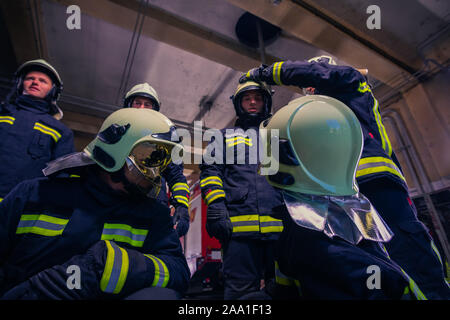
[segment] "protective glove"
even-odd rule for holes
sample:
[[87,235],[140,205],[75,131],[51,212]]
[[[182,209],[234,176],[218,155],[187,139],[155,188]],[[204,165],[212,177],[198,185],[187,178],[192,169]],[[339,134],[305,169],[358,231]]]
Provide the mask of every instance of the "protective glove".
[[188,210],[185,206],[180,205],[176,207],[174,217],[174,224],[175,224],[178,235],[180,237],[184,236],[188,232],[190,224],[190,220]]
[[216,238],[222,243],[227,242],[231,238],[233,227],[226,209],[215,209],[208,206],[207,213],[206,230],[210,236]]
[[262,65],[256,68],[251,69],[246,73],[240,77],[239,82],[239,83],[243,83],[247,81],[255,81],[259,82],[264,81],[268,83],[269,84],[275,84],[265,81],[265,76],[263,79],[263,72],[267,66],[267,65],[262,64]]

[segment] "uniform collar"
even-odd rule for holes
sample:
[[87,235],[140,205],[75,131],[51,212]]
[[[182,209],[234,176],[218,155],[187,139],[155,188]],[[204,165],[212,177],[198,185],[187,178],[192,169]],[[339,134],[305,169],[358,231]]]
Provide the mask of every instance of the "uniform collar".
[[145,201],[147,198],[135,197],[131,196],[121,191],[116,190],[112,189],[110,185],[104,181],[103,181],[98,172],[99,168],[87,168],[86,173],[86,178],[85,187],[87,191],[94,199],[100,203],[105,206],[109,206],[118,204],[126,202],[134,202]]
[[50,103],[45,100],[39,99],[33,99],[29,96],[25,95],[21,95],[16,98],[15,102],[18,107],[22,109],[36,113],[49,114],[51,110],[51,108]]

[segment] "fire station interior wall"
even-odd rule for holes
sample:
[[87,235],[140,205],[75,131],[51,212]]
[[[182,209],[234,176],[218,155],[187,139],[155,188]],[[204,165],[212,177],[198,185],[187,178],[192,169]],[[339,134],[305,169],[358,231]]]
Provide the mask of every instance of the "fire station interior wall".
[[[421,178],[418,166],[422,166],[427,179],[431,186],[430,190],[424,190],[430,192],[450,187],[450,151],[448,147],[450,143],[450,113],[448,91],[444,88],[450,88],[450,75],[443,70],[432,78],[415,86],[411,89],[403,93],[401,99],[386,107],[381,107],[382,112],[390,110],[398,113],[401,121],[395,121],[395,124],[385,118],[383,120],[395,152],[400,162],[412,194],[420,194],[418,182],[424,184]],[[401,132],[398,128],[405,126],[406,132],[412,145],[403,145],[399,138]],[[410,153],[414,152],[421,163],[417,163],[410,159],[413,169],[407,164],[407,148]]]

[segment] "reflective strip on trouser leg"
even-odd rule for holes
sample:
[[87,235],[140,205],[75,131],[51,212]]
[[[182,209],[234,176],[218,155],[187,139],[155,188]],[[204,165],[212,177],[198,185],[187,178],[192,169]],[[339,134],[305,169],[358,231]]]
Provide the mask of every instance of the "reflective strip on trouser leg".
[[106,245],[107,249],[107,257],[103,274],[100,283],[100,287],[103,292],[117,294],[121,291],[125,283],[127,276],[129,268],[129,260],[127,251],[121,248],[114,243],[107,240],[105,240]]
[[155,271],[154,279],[152,285],[152,286],[159,287],[166,287],[169,281],[169,272],[167,267],[165,263],[160,259],[155,256],[148,254],[144,254],[144,256],[148,257],[154,263]]
[[[413,293],[417,300],[428,300],[419,287],[411,277],[399,266],[400,269],[404,275],[408,280],[409,284],[409,288]],[[387,257],[391,260],[387,250],[384,245],[380,243],[380,246]],[[409,294],[409,292],[406,288],[404,294]]]

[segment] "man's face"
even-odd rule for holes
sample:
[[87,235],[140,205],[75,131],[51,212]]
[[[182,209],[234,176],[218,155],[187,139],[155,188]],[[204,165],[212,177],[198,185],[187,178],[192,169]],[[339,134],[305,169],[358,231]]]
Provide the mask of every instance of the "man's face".
[[245,92],[242,96],[241,101],[241,105],[243,109],[246,113],[250,113],[254,114],[259,113],[262,111],[264,104],[264,100],[262,94],[260,90],[250,90]]
[[151,99],[150,99],[146,97],[141,97],[139,96],[135,98],[134,99],[132,103],[132,108],[142,109],[143,108],[150,109],[154,109],[154,104]]
[[52,88],[53,83],[50,77],[44,73],[37,71],[31,71],[24,77],[23,84],[23,94],[29,95],[36,98],[44,99]]

